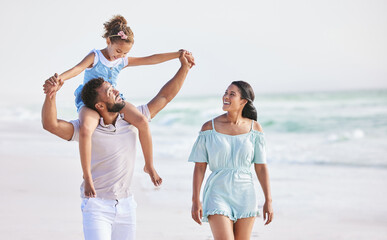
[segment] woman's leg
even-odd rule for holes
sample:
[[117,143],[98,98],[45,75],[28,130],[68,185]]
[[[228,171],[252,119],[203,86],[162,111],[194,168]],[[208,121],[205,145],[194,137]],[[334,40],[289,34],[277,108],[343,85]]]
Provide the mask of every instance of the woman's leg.
[[234,240],[233,225],[233,221],[232,221],[227,217],[223,215],[209,215],[208,218],[212,233],[214,237],[214,240]]
[[144,171],[150,175],[152,181],[155,186],[159,186],[162,182],[162,180],[154,168],[153,161],[153,156],[152,141],[151,134],[147,118],[133,105],[125,100],[125,107],[121,111],[121,113],[124,113],[124,119],[131,124],[137,128],[139,132],[139,138],[141,145],[145,161]]
[[250,240],[250,238],[253,226],[254,226],[255,217],[249,217],[251,218],[246,218],[238,219],[234,225],[234,232],[235,240]]
[[81,163],[82,168],[83,172],[83,176],[85,183],[84,191],[85,197],[96,197],[96,193],[94,187],[91,172],[91,137],[98,124],[99,118],[100,120],[100,115],[95,111],[91,109],[86,107],[82,107],[79,113],[80,124],[79,141],[79,147]]

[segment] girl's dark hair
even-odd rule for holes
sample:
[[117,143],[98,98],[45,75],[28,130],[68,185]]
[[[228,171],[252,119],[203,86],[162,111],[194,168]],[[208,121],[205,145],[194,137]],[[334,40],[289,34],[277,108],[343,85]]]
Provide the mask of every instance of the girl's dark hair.
[[230,84],[237,86],[241,94],[241,98],[246,100],[248,101],[244,107],[242,111],[242,116],[253,120],[257,121],[257,111],[253,103],[255,96],[254,92],[251,86],[247,82],[241,81],[234,81]]
[[[110,41],[113,43],[117,41],[124,41],[128,43],[134,43],[134,35],[130,27],[128,25],[127,27],[127,22],[125,18],[123,16],[119,15],[115,15],[108,21],[104,23],[104,26],[105,32],[103,36],[105,38],[110,38]],[[121,39],[123,38],[117,34],[120,32],[122,31],[128,37],[125,39]]]

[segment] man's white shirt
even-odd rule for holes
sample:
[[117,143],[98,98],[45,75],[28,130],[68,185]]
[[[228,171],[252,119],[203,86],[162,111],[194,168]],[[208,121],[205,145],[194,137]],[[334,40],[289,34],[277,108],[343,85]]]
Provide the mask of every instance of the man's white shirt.
[[[126,198],[132,195],[130,188],[135,164],[136,154],[136,146],[138,135],[138,130],[132,125],[127,122],[123,119],[123,114],[119,114],[114,126],[113,124],[105,125],[102,117],[100,122],[92,136],[91,171],[95,190],[98,198],[107,199],[119,199]],[[79,119],[70,121],[74,127],[74,132],[71,141],[79,141],[79,132],[80,122]],[[149,110],[146,104],[136,108],[150,121],[151,118]],[[81,197],[84,197],[84,181],[81,186]]]

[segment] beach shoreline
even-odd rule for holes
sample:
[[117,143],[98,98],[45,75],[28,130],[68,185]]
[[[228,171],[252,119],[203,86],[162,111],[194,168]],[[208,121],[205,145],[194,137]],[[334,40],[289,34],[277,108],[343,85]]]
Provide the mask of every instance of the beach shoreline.
[[[387,168],[382,168],[321,165],[269,163],[274,209],[275,213],[273,222],[269,226],[264,226],[261,218],[257,218],[252,235],[252,239],[297,239],[366,239],[381,240],[387,236],[387,209],[384,204],[387,194],[385,187],[387,182]],[[83,239],[80,205],[79,188],[81,181],[81,172],[76,143],[68,143],[45,132],[27,126],[20,130],[31,137],[20,139],[17,134],[2,135],[0,141],[2,147],[7,147],[0,154],[2,165],[0,172],[0,188],[2,192],[0,199],[0,238],[5,239],[52,239],[53,235],[57,239]],[[138,205],[137,212],[137,239],[212,239],[209,224],[204,222],[202,227],[192,220],[190,214],[193,164],[185,160],[179,161],[164,159],[158,159],[159,172],[164,180],[162,188],[153,188],[148,175],[142,172],[143,160],[139,157],[136,162],[136,166],[132,189]],[[259,193],[260,207],[263,203],[263,197],[257,181],[255,181]],[[26,142],[34,138],[38,139],[37,143],[26,147]]]
[[[354,94],[345,96],[324,94],[312,102],[305,96],[265,96],[260,100],[259,121],[265,130],[274,212],[274,219],[270,225],[264,226],[261,217],[257,218],[252,233],[252,239],[321,240],[331,239],[352,240],[370,239],[375,240],[387,239],[387,208],[384,202],[387,198],[386,129],[386,98],[378,94],[374,96],[368,92],[363,95]],[[0,162],[0,239],[57,239],[83,239],[81,208],[80,189],[82,173],[79,157],[78,143],[65,141],[43,130],[39,119],[41,103],[33,102],[30,106],[8,109],[0,119]],[[213,239],[208,222],[200,226],[191,219],[191,197],[193,164],[186,161],[202,123],[217,115],[219,99],[211,96],[197,102],[185,99],[176,99],[150,123],[153,138],[155,166],[163,180],[163,187],[155,189],[142,169],[144,163],[139,144],[132,190],[137,204],[137,239]],[[71,107],[59,110],[67,121],[76,114]],[[264,200],[258,181],[255,179],[260,209]],[[324,109],[318,113],[315,109]]]

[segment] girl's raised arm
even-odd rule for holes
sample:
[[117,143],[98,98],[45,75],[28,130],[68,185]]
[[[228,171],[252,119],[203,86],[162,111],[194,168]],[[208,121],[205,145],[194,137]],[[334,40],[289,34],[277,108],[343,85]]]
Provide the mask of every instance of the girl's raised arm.
[[52,86],[46,84],[45,91],[45,93],[52,97],[54,93],[60,89],[63,84],[63,81],[60,85],[58,81],[62,80],[64,81],[74,77],[78,75],[86,69],[86,68],[91,67],[94,61],[94,56],[95,56],[94,52],[91,52],[79,63],[77,65],[58,76],[52,76],[45,82],[49,81],[53,84],[51,85],[55,85],[59,84],[57,88],[53,88]]
[[94,61],[94,56],[95,56],[94,52],[92,52],[88,54],[82,61],[72,68],[66,71],[59,75],[59,79],[61,79],[65,81],[78,75],[86,69],[86,68],[91,67]]
[[167,61],[177,58],[179,58],[181,52],[179,51],[175,52],[165,53],[158,54],[154,54],[149,56],[143,57],[128,57],[128,65],[126,66],[132,66],[149,65],[158,64]]

